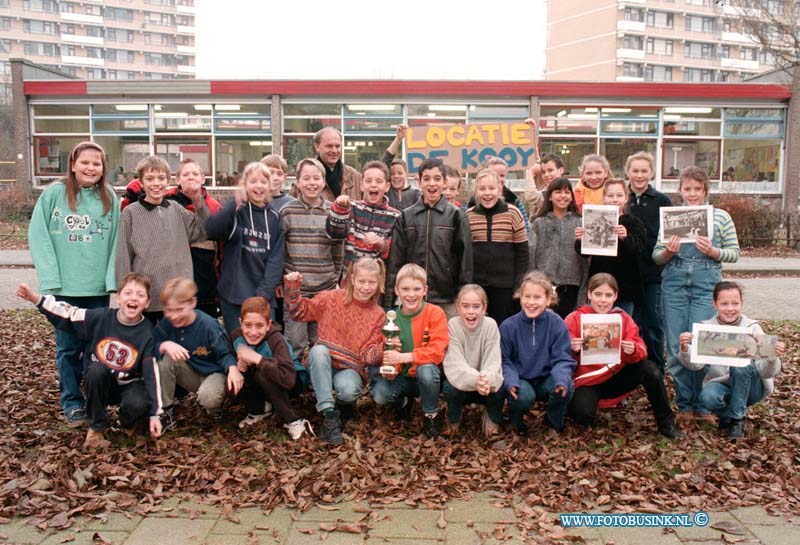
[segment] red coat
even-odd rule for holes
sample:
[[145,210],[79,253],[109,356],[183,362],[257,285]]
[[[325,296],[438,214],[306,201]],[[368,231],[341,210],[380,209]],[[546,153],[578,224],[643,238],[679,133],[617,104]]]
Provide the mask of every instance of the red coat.
[[[574,374],[574,387],[589,386],[600,384],[608,380],[621,371],[623,367],[641,362],[647,358],[647,351],[645,343],[640,336],[638,327],[629,314],[618,308],[614,308],[611,313],[620,314],[622,321],[621,341],[631,341],[635,344],[633,354],[627,354],[621,350],[621,362],[617,364],[599,364],[583,365],[580,360],[580,353],[572,353],[578,364]],[[580,307],[568,315],[565,320],[571,338],[581,338],[580,322],[582,314],[597,314],[589,304]],[[603,408],[615,406],[625,395],[617,398],[601,400],[599,406]]]

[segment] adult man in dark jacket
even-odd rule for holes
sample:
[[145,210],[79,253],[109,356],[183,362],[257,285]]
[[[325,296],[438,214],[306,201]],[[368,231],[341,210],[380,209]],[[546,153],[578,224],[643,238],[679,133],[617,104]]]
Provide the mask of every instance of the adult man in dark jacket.
[[449,203],[443,195],[445,180],[443,163],[437,159],[427,159],[418,169],[422,194],[415,204],[405,209],[395,224],[390,255],[387,266],[387,294],[394,293],[395,278],[400,268],[407,263],[415,263],[424,268],[427,274],[428,292],[428,301],[442,307],[450,318],[455,315],[455,298],[460,287],[472,281],[472,249],[469,223],[463,211]]

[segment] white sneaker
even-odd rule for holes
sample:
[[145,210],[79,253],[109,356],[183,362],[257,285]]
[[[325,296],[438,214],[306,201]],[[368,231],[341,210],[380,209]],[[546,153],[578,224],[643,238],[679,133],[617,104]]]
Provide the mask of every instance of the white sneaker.
[[271,415],[273,412],[273,408],[272,404],[268,401],[264,401],[264,415],[267,416]]
[[258,415],[248,414],[239,424],[239,428],[243,428],[251,426],[256,424],[267,418],[268,414],[267,413]]
[[309,421],[304,419],[299,419],[284,425],[293,440],[299,440],[307,431],[314,438],[315,434]]

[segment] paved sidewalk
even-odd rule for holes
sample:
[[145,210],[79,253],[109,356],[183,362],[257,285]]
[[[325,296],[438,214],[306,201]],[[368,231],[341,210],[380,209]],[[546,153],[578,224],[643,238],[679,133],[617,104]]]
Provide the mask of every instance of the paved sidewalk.
[[[402,504],[384,506],[350,503],[341,503],[312,509],[304,513],[280,507],[267,514],[255,506],[223,515],[219,507],[174,498],[166,501],[164,510],[145,517],[115,513],[79,518],[69,529],[41,531],[20,519],[0,527],[0,542],[11,544],[73,544],[112,543],[116,545],[235,545],[273,544],[290,545],[318,544],[339,545],[349,544],[458,545],[508,543],[533,543],[534,535],[548,536],[563,530],[556,524],[545,531],[529,535],[518,527],[514,508],[497,506],[497,500],[485,492],[468,501],[453,501],[442,509],[414,509]],[[738,543],[769,545],[795,545],[800,542],[800,520],[769,516],[761,507],[748,507],[722,512],[708,512],[708,524],[703,527],[684,527],[667,530],[660,528],[586,528],[569,530],[570,534],[583,537],[588,545],[602,545],[612,542],[616,545],[673,545]],[[92,540],[96,535],[105,540]]]

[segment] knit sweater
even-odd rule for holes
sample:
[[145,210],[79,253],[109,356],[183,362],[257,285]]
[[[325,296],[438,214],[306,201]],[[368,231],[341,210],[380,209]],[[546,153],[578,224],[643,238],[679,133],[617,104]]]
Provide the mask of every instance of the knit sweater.
[[80,189],[76,199],[76,210],[72,211],[68,205],[65,183],[55,181],[43,191],[36,203],[30,222],[28,234],[30,252],[35,265],[40,289],[43,293],[66,296],[101,296],[116,290],[116,283],[114,263],[119,217],[119,206],[117,196],[109,189],[111,206],[107,214],[103,215],[103,203],[95,188]]
[[514,206],[499,200],[492,209],[487,209],[479,204],[467,210],[466,214],[469,220],[473,251],[473,281],[481,286],[503,288],[516,288],[527,270],[529,250],[527,233],[522,213]]
[[[714,227],[714,246],[720,249],[720,254],[716,261],[732,263],[738,261],[740,252],[736,230],[735,226],[729,214],[725,211],[715,207],[713,211]],[[667,256],[666,251],[667,242],[658,242],[655,247],[652,254],[653,260],[657,265],[662,265],[666,263],[670,260]],[[682,259],[680,252],[670,259]],[[659,240],[662,238],[659,232]]]
[[399,373],[414,378],[418,367],[427,364],[441,365],[443,360],[448,343],[448,333],[447,318],[443,310],[436,305],[422,301],[419,308],[411,314],[404,314],[401,308],[397,309],[396,324],[399,328],[399,339],[401,343],[401,353],[412,353],[413,363],[396,366]]
[[529,241],[530,269],[540,271],[546,274],[551,281],[558,286],[565,285],[581,286],[587,277],[588,259],[575,250],[575,229],[581,225],[581,217],[569,211],[563,218],[557,218],[552,211],[534,220]]
[[341,289],[325,291],[312,298],[301,297],[300,281],[284,281],[285,295],[285,303],[293,320],[301,322],[318,322],[318,343],[329,348],[333,367],[337,369],[352,369],[358,372],[362,377],[366,377],[366,366],[381,364],[383,355],[383,343],[382,328],[385,317],[384,311],[375,302],[363,303],[354,298],[349,303],[345,303],[345,291]]
[[[774,378],[781,372],[781,362],[779,357],[774,360],[762,359],[752,360],[751,364],[755,366],[763,385],[766,397],[774,392]],[[703,386],[716,381],[730,386],[730,367],[721,365],[707,365],[708,370],[703,380]],[[750,319],[744,315],[740,315],[739,323],[733,324],[723,324],[719,321],[717,316],[701,322],[705,324],[726,325],[734,325],[749,328],[753,334],[760,335],[765,334],[757,321]],[[680,363],[686,368],[694,371],[702,369],[706,364],[690,362],[690,352],[681,350],[679,354]]]
[[280,212],[284,227],[286,251],[284,263],[284,273],[301,272],[303,276],[302,295],[311,295],[334,288],[337,284],[342,267],[342,242],[331,238],[326,232],[325,227],[331,205],[329,201],[323,199],[319,205],[311,206],[301,196],[284,206]]
[[507,319],[500,325],[502,362],[502,368],[505,389],[510,392],[513,387],[519,387],[521,379],[530,380],[542,379],[552,375],[556,385],[567,388],[572,382],[571,377],[576,365],[571,353],[569,332],[562,319],[552,311],[547,309],[534,319],[528,318],[523,310]]
[[443,363],[443,367],[446,378],[456,389],[463,391],[475,391],[477,378],[480,373],[488,378],[492,391],[496,391],[503,386],[502,364],[499,328],[494,320],[485,315],[474,330],[468,329],[461,318],[457,316],[448,320],[448,330],[449,342]]
[[[372,205],[364,201],[358,201],[351,203],[346,207],[339,206],[336,202],[332,203],[329,215],[326,221],[326,232],[333,239],[339,240],[344,239],[344,268],[363,256],[387,260],[390,251],[392,231],[400,212],[388,205],[388,199],[384,196],[383,200],[378,205]],[[366,243],[364,239],[368,233],[374,233],[384,239],[384,246],[382,250]]]
[[159,296],[165,282],[173,277],[193,278],[193,269],[190,248],[191,243],[205,240],[206,234],[204,225],[209,216],[208,208],[204,204],[193,213],[175,203],[165,199],[160,205],[153,205],[140,198],[139,202],[130,205],[123,210],[120,221],[116,257],[116,275],[118,280],[129,272],[137,272],[149,276],[151,283],[151,304],[148,310],[152,312],[161,311],[162,307]]
[[248,202],[238,207],[232,198],[223,206],[222,210],[207,221],[206,226],[208,238],[223,241],[222,267],[219,285],[219,294],[225,301],[240,306],[247,298],[257,295],[264,297],[274,306],[275,302],[275,289],[280,283],[284,266],[285,246],[283,223],[279,215],[268,202],[264,207],[255,206]]

